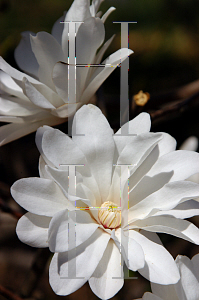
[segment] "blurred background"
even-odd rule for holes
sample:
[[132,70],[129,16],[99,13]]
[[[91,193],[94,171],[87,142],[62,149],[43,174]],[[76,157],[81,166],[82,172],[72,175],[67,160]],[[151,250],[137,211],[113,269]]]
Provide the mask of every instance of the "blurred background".
[[[111,14],[105,23],[106,33],[106,40],[114,34],[117,34],[105,55],[105,57],[119,49],[121,44],[120,29],[120,24],[114,24],[113,21],[137,21],[137,24],[129,24],[129,48],[134,51],[129,60],[129,87],[130,119],[142,111],[150,112],[152,119],[152,131],[165,131],[172,135],[177,141],[178,149],[186,138],[193,135],[199,138],[199,7],[199,0],[193,0],[138,0],[105,0],[99,9],[104,12],[111,6],[117,7],[115,11]],[[51,290],[48,281],[48,267],[50,256],[49,252],[32,248],[21,243],[16,236],[15,229],[18,217],[25,212],[12,200],[9,190],[12,184],[20,178],[38,176],[38,164],[39,154],[34,141],[35,135],[34,133],[0,148],[0,284],[26,299],[60,299]],[[17,68],[14,58],[14,51],[20,40],[20,33],[28,30],[36,33],[40,31],[50,32],[55,21],[70,7],[72,0],[0,0],[0,54],[8,63]],[[97,94],[97,104],[102,108],[114,130],[120,128],[120,68],[117,68],[101,87]],[[129,300],[141,297],[145,291],[150,289],[149,283],[137,274],[133,274],[139,279],[131,280],[126,280],[123,289],[112,299],[117,300],[124,299]],[[160,235],[165,246],[175,258],[177,254],[187,255],[191,258],[194,254],[199,253],[199,247],[185,241],[165,235]],[[70,300],[81,299],[97,299],[87,284],[78,291],[71,295],[61,298]],[[132,102],[133,96],[141,90],[150,94],[150,99],[145,106],[139,106]],[[199,226],[199,217],[193,217],[192,222]],[[66,123],[56,127],[65,132]],[[10,212],[10,208],[17,212],[14,217]],[[5,297],[0,295],[0,299],[6,299]]]

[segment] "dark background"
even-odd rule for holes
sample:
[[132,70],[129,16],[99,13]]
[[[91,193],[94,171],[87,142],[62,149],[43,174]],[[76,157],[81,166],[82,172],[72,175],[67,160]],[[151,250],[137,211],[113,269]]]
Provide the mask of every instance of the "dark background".
[[[134,114],[142,110],[152,112],[162,107],[162,95],[198,79],[199,75],[199,2],[195,0],[149,0],[107,0],[101,5],[101,9],[104,13],[110,6],[114,6],[118,9],[111,14],[105,24],[106,32],[106,40],[116,33],[116,37],[105,55],[107,56],[120,48],[120,24],[113,24],[114,21],[137,21],[137,24],[129,24],[129,48],[135,51],[130,57],[129,80],[129,98],[131,103],[133,95],[142,90],[151,94],[151,99],[145,107],[137,110]],[[44,31],[50,32],[53,24],[71,5],[72,0],[0,0],[0,55],[13,66],[17,67],[14,58],[14,50],[20,40],[20,32],[28,30],[35,32]],[[39,252],[35,249],[27,246],[18,241],[15,232],[16,218],[5,212],[0,212],[0,283],[9,289],[20,294],[30,277],[32,264],[43,256],[49,254]],[[34,141],[34,133],[2,147],[0,151],[0,197],[7,204],[19,212],[24,213],[12,199],[9,193],[10,186],[20,178],[38,176],[38,164],[39,154]],[[199,114],[198,103],[186,107],[157,120],[152,121],[152,131],[165,131],[174,136],[179,147],[184,140],[192,135],[199,137]],[[115,129],[119,128],[119,121],[120,109],[119,104],[120,84],[120,69],[117,68],[98,91],[98,102],[104,105],[107,117],[111,125]],[[122,299],[128,300],[141,297],[144,291],[150,290],[149,283],[139,276],[138,280],[126,280],[124,287],[113,299],[117,300]],[[175,258],[177,254],[183,254],[190,257],[199,252],[199,247],[185,241],[161,234],[162,241]],[[46,267],[38,285],[27,299],[60,299],[51,290],[48,283],[48,265]],[[66,299],[97,299],[87,284],[78,291],[71,295],[61,298]],[[172,105],[172,97],[168,98],[164,105]],[[199,218],[195,217],[191,220],[199,226]],[[57,127],[65,132],[66,123]],[[153,99],[159,94],[157,101],[153,103]],[[1,294],[0,299],[5,299]]]

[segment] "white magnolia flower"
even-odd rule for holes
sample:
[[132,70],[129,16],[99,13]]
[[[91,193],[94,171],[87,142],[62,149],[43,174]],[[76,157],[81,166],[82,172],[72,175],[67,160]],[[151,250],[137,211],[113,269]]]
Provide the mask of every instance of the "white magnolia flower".
[[[97,90],[104,81],[120,63],[133,52],[125,48],[118,50],[102,62],[106,67],[84,67],[86,65],[93,64],[99,65],[106,50],[112,41],[113,37],[103,44],[105,36],[104,22],[108,16],[114,9],[112,6],[100,19],[97,11],[100,5],[103,0],[93,0],[91,6],[89,6],[90,0],[75,0],[66,15],[59,19],[54,25],[52,31],[52,35],[46,32],[40,32],[36,35],[27,31],[22,33],[22,39],[15,52],[15,58],[18,65],[25,73],[19,71],[13,68],[0,57],[0,88],[1,92],[0,103],[0,121],[11,123],[0,128],[0,146],[35,131],[39,127],[43,125],[54,125],[62,123],[66,121],[68,116],[73,115],[78,108],[85,103],[88,103]],[[59,23],[64,20],[65,22],[72,21],[81,21],[85,22],[77,25],[78,30],[76,36],[76,64],[84,65],[83,67],[76,67],[76,81],[72,78],[68,87],[68,56],[71,56],[68,52],[68,23]],[[69,98],[68,88],[70,88],[75,92]],[[75,89],[74,82],[76,82],[76,95]]]
[[[199,196],[199,185],[184,180],[196,172],[199,166],[199,154],[192,151],[175,151],[176,143],[172,137],[165,133],[150,133],[150,116],[146,113],[142,113],[123,127],[129,126],[129,136],[121,136],[121,130],[114,134],[105,117],[97,107],[90,104],[79,109],[74,118],[72,139],[58,130],[47,126],[38,129],[36,136],[36,142],[41,155],[39,167],[40,171],[40,178],[28,178],[17,181],[12,187],[11,191],[14,198],[23,208],[30,211],[19,220],[17,227],[17,233],[20,240],[29,245],[36,247],[48,247],[54,254],[50,267],[50,284],[57,295],[67,295],[77,290],[88,280],[92,290],[100,299],[108,299],[114,296],[123,285],[123,272],[121,268],[121,254],[128,268],[134,271],[138,270],[142,275],[151,281],[160,284],[174,284],[180,279],[178,269],[173,258],[163,246],[156,232],[164,232],[184,239],[199,245],[199,231],[191,222],[182,219],[199,214],[199,203],[192,199]],[[76,165],[76,194],[70,191],[71,181],[73,177],[68,169],[67,165]],[[67,278],[69,273],[75,270],[75,265],[77,279]],[[76,235],[75,242],[72,242],[74,231]]]
[[[199,300],[199,254],[196,254],[191,260],[187,257],[178,255],[176,259],[176,264],[179,270],[180,274],[180,278],[179,282],[173,285],[167,285],[165,286],[157,284],[152,283],[151,286],[153,294],[146,292],[143,297],[142,300]],[[136,300],[140,300],[142,299],[138,299]]]

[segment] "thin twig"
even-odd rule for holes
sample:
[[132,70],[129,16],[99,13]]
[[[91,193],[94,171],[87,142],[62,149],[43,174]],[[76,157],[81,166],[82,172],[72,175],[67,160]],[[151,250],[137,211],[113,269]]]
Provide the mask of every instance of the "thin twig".
[[150,113],[152,121],[159,119],[159,118],[164,116],[170,113],[172,113],[176,111],[178,111],[183,108],[184,109],[186,108],[188,104],[189,104],[197,98],[199,97],[199,92],[196,93],[190,97],[184,100],[169,106],[167,106],[163,108]]
[[193,95],[197,94],[199,91],[199,80],[197,80],[190,83],[180,87],[169,91],[161,92],[155,95],[156,94],[151,94],[151,98],[147,105],[146,106],[151,108],[153,107],[154,109],[161,105],[166,104],[183,99],[185,99],[189,98]]
[[16,218],[19,219],[21,218],[23,214],[19,213],[21,212],[16,211],[9,206],[7,205],[9,204],[5,203],[1,197],[0,199],[0,208],[2,211],[10,214]]
[[4,296],[6,299],[11,300],[23,300],[23,299],[12,292],[6,288],[1,285],[0,286],[0,295]]

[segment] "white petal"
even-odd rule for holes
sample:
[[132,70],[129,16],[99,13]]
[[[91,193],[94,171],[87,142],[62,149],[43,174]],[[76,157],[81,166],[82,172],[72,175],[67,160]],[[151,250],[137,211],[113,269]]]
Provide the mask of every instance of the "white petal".
[[22,70],[26,73],[32,75],[37,78],[38,74],[38,70],[39,66],[31,47],[30,39],[30,35],[34,36],[36,35],[32,32],[26,31],[21,33],[22,38],[14,53],[15,59],[17,63],[21,70]]
[[41,178],[51,179],[52,180],[51,176],[50,176],[46,170],[46,163],[42,155],[40,155],[39,160],[39,174]]
[[181,279],[180,283],[176,285],[176,291],[178,295],[179,299],[182,299],[182,294],[185,294],[185,299],[191,300],[195,300],[199,299],[199,279],[195,277],[194,270],[194,265],[193,263],[188,257],[184,256],[178,256],[176,259],[176,263],[179,269],[181,275]]
[[[132,141],[133,137],[133,135],[137,135],[142,133],[146,133],[150,131],[151,123],[150,119],[150,115],[147,113],[141,113],[132,120],[122,126],[122,129],[119,129],[114,135],[114,141],[115,141],[118,152],[120,154],[125,146]],[[125,136],[123,136],[122,137],[121,132],[128,131],[129,135]]]
[[47,179],[39,178],[28,178],[24,179],[21,179],[15,182],[11,188],[11,192],[13,197],[17,203],[27,210],[38,215],[51,216],[60,211],[66,209],[74,209],[74,207],[67,199],[63,194],[58,186],[52,181]]
[[[173,174],[173,172],[167,172],[169,173],[164,172],[166,173],[160,173],[152,177],[146,176],[144,176],[134,188],[130,191],[129,196],[129,208],[130,208],[134,205],[140,202],[151,194],[162,188],[164,185],[168,183]],[[135,174],[131,175],[134,176],[134,175]]]
[[59,62],[54,65],[52,77],[57,93],[58,93],[65,103],[67,103],[69,99],[68,98],[68,71],[69,65],[65,63],[61,62]]
[[21,217],[17,224],[16,230],[18,237],[22,242],[31,246],[41,248],[48,247],[48,229],[51,218],[49,217],[44,216],[40,216],[30,213],[26,213],[25,215]]
[[46,109],[55,109],[55,108],[40,92],[29,82],[27,78],[24,77],[23,81],[24,85],[24,93],[33,104],[41,108]]
[[31,84],[52,104],[57,107],[63,105],[64,103],[62,99],[50,88],[39,81],[31,77],[26,74],[19,71],[13,68],[1,57],[0,58],[0,69],[1,69],[14,79],[14,80],[22,89],[23,85],[23,78],[26,77]]
[[[145,262],[144,253],[141,247],[135,240],[130,237],[129,238],[128,232],[122,230],[122,229],[119,228],[115,230],[115,234],[112,230],[112,237],[120,251],[122,251],[123,256],[125,260],[126,266],[127,264],[128,269],[135,271],[139,269],[144,267]],[[121,239],[121,235],[122,233],[122,237]]]
[[0,86],[1,90],[13,96],[19,97],[21,99],[26,100],[24,101],[29,102],[29,100],[23,93],[23,91],[15,82],[9,75],[4,72],[0,70]]
[[163,137],[162,140],[158,143],[160,154],[160,156],[162,156],[167,153],[174,151],[175,151],[176,147],[176,141],[173,137],[166,133],[162,132],[161,133]]
[[146,219],[142,220],[138,220],[134,223],[137,228],[141,228],[148,231],[161,233],[165,233],[173,235],[177,237],[182,238],[198,245],[199,245],[199,230],[196,226],[189,222],[185,220],[177,219],[172,217],[162,216],[159,216],[155,217],[150,217]]
[[156,175],[157,173],[162,172],[168,172],[173,170],[174,171],[174,175],[171,179],[171,181],[183,180],[196,173],[198,173],[199,167],[199,154],[195,152],[191,151],[182,150],[178,150],[178,151],[171,152],[159,158],[155,165],[153,167],[148,174],[150,176]]
[[133,51],[128,49],[123,48],[119,50],[112,54],[102,62],[102,65],[104,65],[104,67],[98,67],[96,71],[93,74],[91,78],[88,83],[88,84],[83,93],[80,100],[83,103],[87,103],[91,97],[97,91],[100,86],[106,79],[115,69],[115,68],[119,66],[119,64],[123,62],[127,57],[133,53]]
[[199,215],[199,202],[197,201],[191,200],[178,204],[174,209],[170,210],[163,211],[159,211],[153,215],[156,216],[167,215],[172,216],[176,218],[184,219],[192,217],[196,215]]
[[141,161],[143,161],[162,138],[162,135],[158,133],[144,133],[137,136],[133,137],[132,136],[132,141],[126,145],[120,154],[118,158],[117,164],[122,165],[131,165],[136,169]]
[[3,95],[3,97],[0,97],[0,113],[1,115],[10,116],[20,116],[20,117],[32,115],[37,113],[41,111],[40,109],[30,102],[27,101],[22,99],[6,95]]
[[63,118],[67,118],[74,115],[79,107],[81,106],[81,103],[77,102],[79,103],[66,103],[62,105],[56,109],[52,111],[52,114],[56,116],[56,117]]
[[36,140],[37,145],[42,152],[51,163],[58,168],[62,165],[69,165],[73,164],[80,165],[84,165],[85,163],[85,157],[82,151],[81,151],[73,140],[65,134],[57,129],[49,128],[47,126],[46,130],[42,128],[41,128],[37,131]]
[[[115,36],[114,34],[110,39],[105,42],[98,52],[95,58],[95,64],[100,64],[101,61],[105,52],[108,48],[112,42]],[[94,67],[90,69],[92,70],[90,71],[95,70],[97,69]]]
[[145,256],[145,264],[144,268],[138,270],[140,274],[152,282],[163,284],[175,284],[180,278],[179,274],[178,269],[172,257],[166,249],[162,246],[160,240],[157,242],[153,242],[154,234],[141,231],[140,233],[133,230],[129,230],[129,236],[137,241],[141,246],[144,252]]
[[[170,182],[157,191],[147,197],[140,202],[131,207],[129,211],[129,217],[133,217],[135,218],[142,219],[150,213],[155,213],[159,210],[167,210],[172,209],[180,203],[190,199],[198,197],[199,191],[199,185],[191,182],[185,181],[177,181],[175,182]],[[131,201],[133,202],[133,198]],[[131,193],[130,196],[131,199]]]
[[193,256],[191,260],[194,267],[194,273],[197,279],[199,280],[199,254],[197,254]]
[[190,136],[190,137],[186,139],[180,147],[180,150],[183,150],[196,151],[198,147],[198,139],[194,136]]
[[102,22],[105,23],[105,22],[108,17],[116,8],[114,7],[110,7],[106,12],[101,18]]
[[45,114],[44,112],[44,117],[41,121],[41,114],[38,121],[37,120],[37,113],[35,116],[35,121],[31,122],[23,122],[12,124],[5,125],[0,127],[0,146],[15,140],[22,137],[35,131],[41,126],[45,124],[52,125],[56,125],[61,123],[65,120],[59,119],[55,117],[51,116],[47,119]]
[[54,90],[54,86],[52,80],[52,71],[55,64],[59,61],[64,61],[64,55],[60,45],[59,44],[55,38],[51,35],[45,32],[39,32],[35,37],[31,35],[31,42],[32,50],[37,60],[39,65],[38,76],[41,82],[42,82]]
[[[96,18],[90,18],[84,21],[84,22],[79,28],[76,39],[76,50],[77,64],[81,64],[86,65],[94,63],[94,60],[97,49],[101,46],[104,40],[105,34],[104,24],[103,23],[100,19]],[[78,83],[77,81],[77,85],[80,85],[80,91],[83,92],[85,88],[85,83],[87,84],[88,80],[87,79],[89,68],[84,66],[77,68],[77,74],[80,79]],[[96,92],[94,91],[90,97]],[[79,102],[80,101],[84,103],[80,98]]]
[[[96,231],[99,226],[100,225],[93,220],[88,212],[84,211],[77,210],[72,212],[66,211],[61,211],[54,215],[50,223],[49,230],[49,245],[50,251],[55,252],[64,252],[73,249],[88,240],[92,234]],[[71,227],[75,236],[75,241],[71,242],[69,237],[68,232],[70,233]]]
[[119,250],[113,241],[114,240],[110,240],[102,258],[94,272],[89,280],[89,284],[92,290],[100,299],[104,299],[104,300],[112,298],[122,287],[124,282],[123,277],[123,272],[121,264],[121,255]]
[[[157,144],[154,148],[145,159],[138,167],[135,171],[133,170],[134,171],[132,175],[130,176],[129,181],[129,191],[131,191],[138,183],[148,172],[154,164],[158,159],[159,155],[159,149]],[[129,168],[130,170],[130,174],[131,172],[131,168]]]
[[71,6],[66,15],[65,21],[83,21],[91,17],[89,5],[90,1],[86,0],[74,0]]
[[[69,78],[69,65],[65,63],[61,62],[57,62],[59,63],[56,63],[53,69],[52,79],[55,86],[57,92],[62,99],[63,99],[64,103],[66,103],[75,107],[75,102],[78,103],[80,94],[80,86],[81,80],[79,77],[80,75],[77,70],[76,72],[76,80],[75,87],[76,91],[72,99],[70,94],[70,98],[69,100],[68,87],[70,87]],[[87,69],[89,68],[84,68]]]
[[[72,4],[66,15],[65,19],[64,28],[62,35],[62,48],[66,57],[68,57],[68,34],[69,30],[67,21],[68,22],[73,22],[71,21],[81,22],[91,17],[91,15],[89,7],[90,1],[88,0],[74,0]],[[78,30],[78,29],[81,24],[82,23],[76,23],[76,34]]]
[[1,69],[6,73],[13,78],[17,79],[18,81],[22,81],[24,76],[32,83],[38,84],[42,84],[39,81],[31,77],[24,73],[23,73],[12,67],[1,57],[0,58],[0,69]]
[[[175,285],[162,285],[154,283],[151,283],[151,287],[152,291],[155,295],[159,296],[160,298],[157,299],[170,300],[182,300],[184,299],[179,299],[176,293]],[[186,300],[185,298],[184,300]]]
[[[108,195],[109,190],[111,182],[114,149],[113,132],[105,117],[100,110],[96,107],[92,105],[85,105],[76,113],[73,124],[73,140],[82,151],[87,159],[91,172],[95,179],[97,183],[103,200],[105,201]],[[78,134],[84,134],[82,136]]]
[[[50,265],[49,274],[49,278],[50,284],[55,293],[59,295],[67,295],[72,293],[81,287],[90,277],[93,273],[102,257],[107,246],[107,244],[111,236],[99,228],[85,243],[76,248],[76,251],[72,250],[68,252],[57,254],[54,255]],[[70,272],[70,271],[74,277],[70,278]],[[74,269],[76,266],[76,274]],[[76,275],[75,279],[74,275]]]

